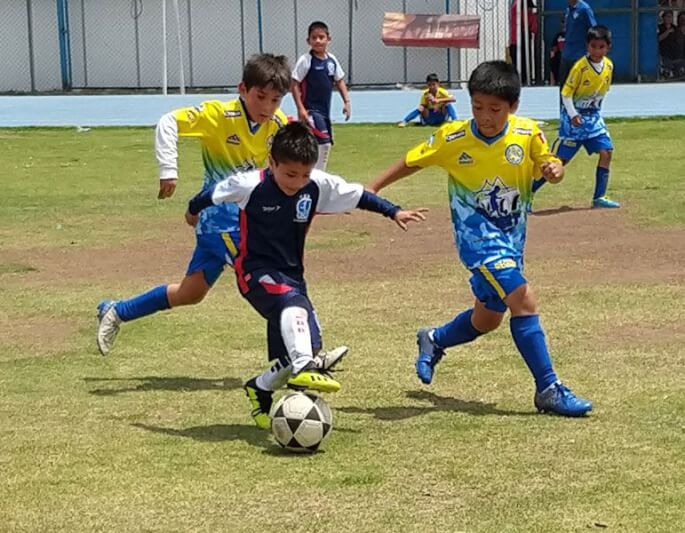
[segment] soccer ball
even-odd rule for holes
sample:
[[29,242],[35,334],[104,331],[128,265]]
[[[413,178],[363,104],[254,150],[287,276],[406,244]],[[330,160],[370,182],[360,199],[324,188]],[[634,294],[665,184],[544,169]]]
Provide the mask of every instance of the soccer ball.
[[271,418],[271,429],[275,439],[282,447],[290,451],[308,453],[315,452],[332,429],[332,412],[324,400],[316,394],[309,392],[290,392],[279,399],[272,409]]

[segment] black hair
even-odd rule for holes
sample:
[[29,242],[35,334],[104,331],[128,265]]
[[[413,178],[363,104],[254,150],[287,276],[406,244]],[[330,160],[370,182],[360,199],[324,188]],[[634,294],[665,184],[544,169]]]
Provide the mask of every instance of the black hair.
[[285,162],[297,162],[307,165],[314,165],[318,159],[318,144],[314,135],[306,124],[302,122],[295,121],[288,124],[278,130],[274,137],[271,147],[271,156],[277,164]]
[[439,78],[437,74],[435,73],[431,73],[427,75],[426,79],[426,83],[433,82],[439,82]]
[[309,25],[308,30],[308,38],[314,30],[319,29],[323,30],[326,34],[326,35],[330,36],[329,29],[326,23],[325,23],[321,21],[314,21]]
[[593,40],[604,40],[607,44],[607,45],[611,46],[612,35],[611,30],[607,27],[603,25],[597,25],[588,29],[586,38],[586,42],[589,43]]
[[243,69],[242,80],[247,90],[256,87],[265,88],[270,86],[282,95],[284,95],[289,91],[291,78],[291,70],[286,56],[282,55],[277,56],[267,53],[252,56],[245,65]]
[[476,93],[494,96],[506,101],[512,106],[519,100],[521,91],[521,83],[518,73],[513,65],[500,60],[482,62],[472,73],[468,82],[468,89],[471,97]]

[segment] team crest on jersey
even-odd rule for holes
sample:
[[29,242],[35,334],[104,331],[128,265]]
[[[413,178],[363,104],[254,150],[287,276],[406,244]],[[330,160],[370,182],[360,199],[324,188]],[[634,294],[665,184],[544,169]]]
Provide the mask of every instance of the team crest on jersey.
[[524,150],[520,145],[516,144],[511,144],[506,147],[505,152],[505,158],[510,164],[517,165],[522,163],[524,156]]
[[469,165],[474,163],[474,161],[472,157],[467,153],[463,151],[459,157],[458,162],[459,165]]
[[237,134],[233,134],[229,136],[228,136],[226,140],[226,142],[230,144],[239,145],[241,141],[240,142],[240,138]]
[[332,61],[328,61],[327,64],[327,71],[329,76],[334,76],[335,70],[335,65]]
[[474,195],[477,207],[486,213],[490,218],[500,218],[508,216],[517,211],[519,202],[520,192],[515,188],[508,187],[503,183],[502,178],[498,176],[491,182],[487,179],[480,190],[476,191]]
[[309,218],[310,213],[312,205],[312,200],[310,194],[303,194],[298,200],[296,204],[296,214],[295,222],[306,222]]
[[227,118],[236,118],[241,116],[242,114],[240,110],[225,110],[224,113],[224,117]]
[[445,137],[445,142],[450,142],[463,137],[467,134],[465,130],[460,130],[455,132],[451,133],[446,136]]

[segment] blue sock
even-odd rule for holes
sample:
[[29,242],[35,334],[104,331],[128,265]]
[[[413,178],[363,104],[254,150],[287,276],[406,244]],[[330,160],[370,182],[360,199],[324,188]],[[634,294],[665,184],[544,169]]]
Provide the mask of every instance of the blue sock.
[[128,321],[143,317],[154,313],[158,311],[169,309],[170,307],[167,297],[167,285],[161,285],[150,290],[142,294],[126,300],[118,301],[115,305],[115,309],[119,318],[123,321]]
[[544,334],[538,315],[511,317],[510,322],[511,333],[516,346],[534,377],[536,384],[537,391],[541,392],[558,379],[553,369]]
[[481,332],[474,328],[471,322],[471,318],[473,313],[473,309],[468,309],[457,316],[451,321],[434,329],[433,338],[436,344],[442,348],[446,348],[470,342],[482,334]]
[[532,192],[535,193],[547,182],[546,179],[542,178],[537,178],[539,179],[534,179],[532,185]]
[[446,107],[447,113],[451,120],[457,120],[457,117],[456,110],[452,103],[448,103]]
[[599,167],[599,165],[596,169],[596,183],[594,192],[593,199],[596,199],[605,196],[608,186],[609,172],[609,168]]
[[420,113],[419,109],[415,109],[410,112],[403,118],[403,122],[408,123],[412,121],[420,115]]

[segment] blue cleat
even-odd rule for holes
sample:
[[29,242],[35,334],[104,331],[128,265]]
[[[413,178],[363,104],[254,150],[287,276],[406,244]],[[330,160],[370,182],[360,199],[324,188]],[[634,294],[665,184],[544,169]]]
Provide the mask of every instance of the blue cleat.
[[109,300],[103,300],[98,304],[97,309],[98,326],[97,330],[96,339],[99,351],[103,356],[107,355],[112,348],[116,337],[120,328],[121,320],[118,316],[115,307],[115,301]]
[[431,384],[435,367],[440,361],[445,354],[444,349],[439,346],[433,341],[432,336],[433,329],[425,328],[417,331],[417,342],[419,349],[419,354],[416,360],[415,365],[417,375],[423,384]]
[[561,382],[556,382],[543,391],[535,394],[534,402],[537,409],[543,413],[557,414],[562,416],[573,417],[578,417],[583,416],[592,410],[592,402],[575,396],[573,392]]
[[593,199],[592,206],[594,208],[619,208],[621,203],[612,200],[605,196]]

